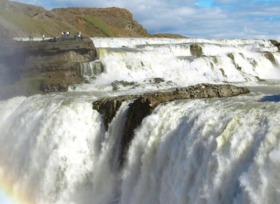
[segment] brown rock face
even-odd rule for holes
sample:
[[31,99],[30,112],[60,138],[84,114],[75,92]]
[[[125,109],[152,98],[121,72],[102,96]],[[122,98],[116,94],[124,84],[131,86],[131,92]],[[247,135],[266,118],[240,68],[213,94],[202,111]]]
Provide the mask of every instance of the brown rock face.
[[[0,87],[0,96],[4,89],[5,94],[7,97],[15,95],[28,95],[41,92],[67,91],[69,85],[81,83],[85,80],[81,75],[80,64],[83,63],[93,61],[97,58],[97,53],[92,41],[90,39],[76,40],[65,40],[57,39],[56,41],[52,40],[48,41],[38,41],[18,42],[12,41],[8,43],[4,43],[0,45],[0,49],[6,50],[6,53],[0,53],[1,66],[0,71],[5,77],[0,82],[7,87]],[[26,89],[32,89],[31,93],[25,93],[25,91],[21,91],[22,86],[26,86]],[[9,90],[12,86],[18,90],[13,95]]]
[[120,168],[124,163],[127,150],[130,143],[133,138],[135,128],[139,126],[144,118],[150,114],[159,104],[176,100],[185,99],[209,98],[218,97],[230,97],[249,93],[249,90],[247,88],[232,86],[234,85],[219,85],[201,84],[194,86],[161,92],[148,93],[141,95],[130,95],[114,97],[114,98],[103,99],[93,102],[93,109],[94,109],[101,113],[104,119],[104,124],[107,130],[110,123],[114,117],[118,109],[121,105],[123,101],[135,100],[129,104],[129,106],[126,119],[122,135],[120,147],[120,153],[119,158]]
[[275,40],[270,40],[271,43],[278,48],[278,51],[280,51],[280,42],[279,42]]
[[22,42],[19,44],[20,52],[24,52],[22,54],[26,56],[25,61],[25,71],[40,72],[57,71],[61,70],[76,71],[80,62],[88,62],[97,59],[97,54],[93,42],[89,39],[85,39],[83,40],[60,40],[54,41],[28,42]]
[[192,56],[197,57],[203,56],[201,55],[203,54],[202,47],[200,45],[196,44],[192,44],[190,47],[190,51],[192,55]]

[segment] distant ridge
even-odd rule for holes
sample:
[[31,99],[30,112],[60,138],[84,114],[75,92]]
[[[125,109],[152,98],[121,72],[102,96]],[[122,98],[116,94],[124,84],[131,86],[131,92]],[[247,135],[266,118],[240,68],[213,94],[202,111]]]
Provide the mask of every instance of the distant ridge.
[[37,6],[4,0],[0,0],[0,36],[19,37],[27,37],[31,35],[35,37],[41,37],[42,35],[49,36],[56,36],[60,35],[62,31],[69,31],[72,35],[79,31],[85,36],[110,37],[162,37],[163,33],[158,36],[149,34],[145,28],[133,19],[132,15],[128,10],[114,7],[110,8],[59,8],[49,11]]

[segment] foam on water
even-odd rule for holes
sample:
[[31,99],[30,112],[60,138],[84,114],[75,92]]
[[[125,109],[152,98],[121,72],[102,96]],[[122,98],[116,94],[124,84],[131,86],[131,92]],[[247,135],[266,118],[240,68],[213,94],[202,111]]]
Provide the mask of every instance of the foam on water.
[[[94,38],[105,72],[98,75],[93,65],[84,65],[83,73],[89,77],[93,74],[95,78],[89,79],[90,84],[80,85],[73,92],[38,95],[30,97],[18,97],[0,102],[0,188],[14,203],[43,204],[88,204],[92,203],[101,204],[156,204],[183,203],[210,204],[239,203],[260,204],[265,203],[276,204],[280,202],[280,127],[279,82],[275,81],[260,82],[259,78],[279,79],[279,55],[269,41],[169,39],[118,39]],[[245,96],[223,99],[181,100],[160,105],[148,116],[134,132],[134,136],[128,150],[124,166],[120,169],[118,156],[120,151],[122,133],[130,101],[123,103],[106,132],[101,114],[92,109],[92,102],[98,99],[116,95],[138,93],[149,90],[156,90],[193,84],[203,82],[213,83],[238,82],[245,84],[253,84],[257,87],[251,87],[252,93]],[[191,56],[190,45],[197,42],[202,48],[203,55],[197,58]]]
[[[201,83],[240,83],[244,85],[251,85],[259,83],[263,79],[280,79],[280,54],[270,41],[260,40],[214,40],[194,39],[140,38],[91,38],[98,50],[99,57],[104,69],[103,73],[94,76],[90,83],[76,87],[76,91],[97,91],[100,87],[103,89],[113,89],[112,83],[121,81],[124,82],[134,82],[133,87],[144,90],[151,89],[157,84],[149,83],[153,79],[158,78],[162,79],[161,87],[167,87],[186,86]],[[191,44],[198,44],[202,50],[202,55],[199,57],[192,56],[191,49]]]
[[128,106],[128,102],[122,105],[106,132],[100,115],[93,109],[91,104],[92,98],[77,99],[72,97],[54,96],[47,96],[20,97],[0,102],[0,112],[4,119],[0,121],[1,134],[0,139],[1,145],[0,154],[1,168],[6,180],[9,180],[11,195],[19,195],[29,202],[22,202],[18,199],[19,203],[36,203],[40,204],[55,203],[77,203],[81,204],[98,203],[142,204],[157,203],[207,203],[211,204],[228,203],[278,203],[280,197],[278,185],[280,181],[278,173],[280,169],[279,157],[280,147],[280,112],[279,104],[274,102],[260,102],[265,95],[256,92],[251,95],[225,99],[187,100],[168,103],[158,107],[142,123],[135,131],[135,135],[129,148],[127,156],[127,161],[122,171],[118,167],[118,156],[121,135]]
[[234,102],[225,100],[215,102],[200,100],[185,102],[175,102],[158,108],[152,115],[145,119],[142,125],[138,130],[129,152],[128,163],[123,175],[121,203],[212,203],[278,203],[280,198],[278,184],[280,180],[278,174],[280,166],[278,162],[280,143],[279,135],[280,133],[278,104],[265,104],[252,101],[247,103],[242,99]]

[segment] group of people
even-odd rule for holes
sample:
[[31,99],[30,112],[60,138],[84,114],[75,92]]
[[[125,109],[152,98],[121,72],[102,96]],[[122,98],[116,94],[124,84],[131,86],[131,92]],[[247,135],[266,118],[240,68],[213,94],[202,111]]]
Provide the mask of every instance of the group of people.
[[[82,34],[81,32],[77,32],[74,37],[75,38],[71,38],[71,36],[70,32],[66,31],[68,32],[62,32],[61,35],[60,40],[82,40],[83,38]],[[55,42],[60,39],[56,37],[55,36],[51,38],[50,39]],[[33,41],[33,36],[30,35],[29,37],[29,41]],[[45,41],[46,38],[44,34],[42,36],[42,41]]]
[[[71,36],[70,32],[66,31],[68,32],[62,32],[61,35],[61,40],[70,40],[71,38]],[[83,38],[82,34],[81,32],[77,32],[74,37],[74,38],[71,39],[79,40],[82,40]],[[33,39],[34,39],[32,35],[29,35],[28,39],[30,40],[28,41],[33,41]],[[44,34],[42,36],[42,41],[45,41],[46,38]],[[56,41],[58,39],[55,37],[52,38]]]
[[70,32],[66,31],[68,32],[62,32],[61,34],[61,38],[64,39],[69,39],[70,37]]
[[[61,35],[61,39],[63,40],[67,39],[65,40],[70,39],[71,39],[71,35],[70,32],[66,31],[68,32],[62,32]],[[81,40],[83,38],[81,32],[77,32],[75,36],[74,35],[74,39],[80,39]]]

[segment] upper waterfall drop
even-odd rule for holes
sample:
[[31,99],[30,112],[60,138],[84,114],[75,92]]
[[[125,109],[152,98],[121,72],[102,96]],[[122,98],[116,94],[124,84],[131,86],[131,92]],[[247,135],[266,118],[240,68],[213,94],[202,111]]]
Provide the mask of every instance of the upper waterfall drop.
[[[255,85],[263,82],[263,80],[280,80],[280,54],[277,48],[269,40],[217,40],[195,39],[141,38],[91,38],[98,51],[99,59],[102,64],[104,71],[87,84],[77,86],[75,90],[82,91],[97,91],[101,88],[110,90],[119,89],[137,89],[141,90],[146,89],[152,90],[161,87],[169,87],[186,86],[201,83],[236,83],[246,85]],[[151,82],[154,79],[162,79],[160,84]],[[114,85],[120,83],[125,86],[120,87]]]

